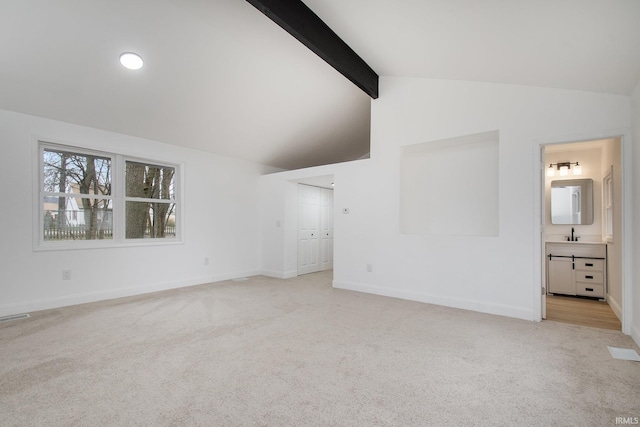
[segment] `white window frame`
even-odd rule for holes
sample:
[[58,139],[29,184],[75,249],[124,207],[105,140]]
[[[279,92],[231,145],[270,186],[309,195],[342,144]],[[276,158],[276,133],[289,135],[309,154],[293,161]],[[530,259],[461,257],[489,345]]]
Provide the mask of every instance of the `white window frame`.
[[[181,203],[179,203],[179,186],[182,181],[179,177],[181,168],[176,164],[136,157],[124,156],[122,157],[119,186],[119,192],[122,196],[122,209],[118,212],[122,225],[118,232],[121,239],[127,242],[137,242],[151,240],[155,241],[174,240],[179,238],[179,220],[182,216],[181,207]],[[128,239],[125,237],[126,231],[126,201],[139,202],[162,203],[175,203],[175,222],[176,237],[166,237],[159,239],[142,239],[138,238],[134,239]],[[163,167],[171,167],[175,169],[174,176],[175,181],[174,194],[175,198],[173,200],[167,199],[150,199],[126,196],[126,162],[132,162]]]
[[[182,203],[184,164],[164,161],[160,159],[136,157],[114,152],[103,151],[86,147],[81,145],[53,142],[48,139],[35,139],[36,154],[33,165],[36,171],[34,175],[34,213],[33,246],[35,251],[88,249],[139,246],[153,246],[183,244],[183,204]],[[111,158],[111,195],[113,215],[113,239],[44,241],[44,212],[43,208],[44,196],[57,195],[44,190],[44,175],[43,154],[45,149],[60,150],[72,153],[85,154]],[[126,223],[125,166],[127,161],[175,168],[174,178],[175,212],[175,237],[126,239],[125,234]],[[153,203],[160,200],[153,199]]]

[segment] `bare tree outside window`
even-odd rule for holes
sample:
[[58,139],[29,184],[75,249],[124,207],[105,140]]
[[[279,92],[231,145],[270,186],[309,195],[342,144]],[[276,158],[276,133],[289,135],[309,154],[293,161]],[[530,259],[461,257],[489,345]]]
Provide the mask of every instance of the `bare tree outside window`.
[[82,240],[111,239],[113,234],[111,183],[111,159],[107,157],[49,149],[43,149],[43,180],[44,240]]
[[[168,240],[180,240],[176,224],[177,215],[182,212],[177,195],[177,189],[181,166],[128,158],[122,154],[101,152],[55,144],[41,141],[39,145],[39,160],[41,179],[38,190],[41,213],[39,245],[44,249],[79,247],[107,247],[141,239]],[[69,244],[70,241],[85,241],[85,243]]]
[[147,238],[156,238],[175,237],[175,167],[163,166],[127,161],[125,179],[126,221],[126,239]]

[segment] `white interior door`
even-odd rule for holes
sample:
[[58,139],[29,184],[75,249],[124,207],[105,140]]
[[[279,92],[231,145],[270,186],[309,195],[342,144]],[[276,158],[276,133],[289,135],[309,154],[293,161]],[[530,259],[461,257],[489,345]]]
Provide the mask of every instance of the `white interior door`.
[[321,233],[320,254],[320,270],[329,270],[333,268],[333,190],[323,188],[321,191],[320,216],[320,229]]
[[298,275],[310,273],[333,268],[333,190],[329,189],[300,184],[298,185],[299,202],[298,237]]
[[320,220],[321,192],[320,188],[299,184],[299,192],[298,243],[298,275],[320,271]]

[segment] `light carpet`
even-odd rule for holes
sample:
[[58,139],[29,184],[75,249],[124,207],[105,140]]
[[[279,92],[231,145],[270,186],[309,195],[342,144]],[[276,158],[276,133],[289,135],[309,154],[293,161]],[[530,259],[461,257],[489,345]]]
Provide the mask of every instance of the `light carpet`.
[[185,426],[434,426],[457,425],[500,426],[614,426],[618,417],[640,417],[640,363],[612,359],[607,346],[639,349],[630,338],[620,332],[552,322],[537,323],[331,288],[331,271],[282,280],[258,276],[242,282],[230,281],[33,313],[31,318],[0,323],[0,426],[121,426],[126,425]]

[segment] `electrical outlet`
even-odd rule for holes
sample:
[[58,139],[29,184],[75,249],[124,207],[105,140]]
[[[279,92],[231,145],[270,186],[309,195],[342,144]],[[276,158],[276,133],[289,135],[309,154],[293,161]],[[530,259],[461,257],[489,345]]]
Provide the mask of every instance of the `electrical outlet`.
[[210,259],[209,257],[205,257],[204,260],[204,265],[209,265],[210,263]]
[[371,272],[373,271],[373,267],[372,264],[368,263],[367,266],[367,272]]
[[71,270],[63,270],[62,273],[62,279],[65,280],[71,280]]

